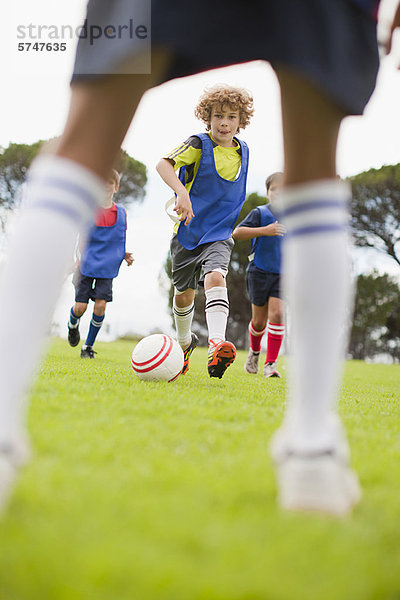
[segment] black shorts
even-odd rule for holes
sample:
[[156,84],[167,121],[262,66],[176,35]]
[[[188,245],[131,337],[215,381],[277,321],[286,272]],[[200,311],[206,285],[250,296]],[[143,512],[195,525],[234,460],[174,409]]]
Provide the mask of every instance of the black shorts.
[[268,272],[257,268],[253,265],[251,265],[246,274],[246,280],[248,295],[251,303],[257,306],[264,306],[270,297],[281,298],[280,281],[280,274]]
[[79,269],[74,273],[73,280],[73,284],[75,288],[75,302],[88,303],[89,299],[93,300],[104,300],[107,302],[111,302],[113,298],[112,288],[113,288],[113,278],[95,278],[82,275]]
[[[369,11],[360,7],[360,3],[353,0],[230,0],[191,2],[186,0],[153,0],[151,18],[151,45],[153,53],[157,48],[170,50],[172,58],[162,81],[214,68],[256,60],[267,60],[274,67],[282,65],[290,67],[317,87],[347,114],[361,114],[374,89],[379,63],[376,24],[372,14],[373,1]],[[118,39],[109,39],[104,35],[91,44],[81,39],[78,45],[73,81],[90,78],[90,73],[107,75],[120,72],[121,66],[137,55],[138,42],[126,35]],[[136,21],[135,14],[143,14],[143,5],[149,0],[89,0],[88,15],[101,29],[107,29],[107,25]]]

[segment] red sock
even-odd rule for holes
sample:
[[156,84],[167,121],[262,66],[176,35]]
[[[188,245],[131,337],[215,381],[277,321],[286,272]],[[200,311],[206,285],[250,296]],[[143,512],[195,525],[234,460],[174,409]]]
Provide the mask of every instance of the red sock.
[[274,362],[277,360],[280,349],[284,335],[285,329],[285,324],[280,324],[272,323],[268,322],[267,327],[267,346],[266,363],[270,362]]
[[262,338],[265,332],[266,328],[265,328],[261,330],[260,331],[255,329],[253,325],[253,321],[251,320],[249,324],[250,347],[250,349],[254,352],[260,352]]

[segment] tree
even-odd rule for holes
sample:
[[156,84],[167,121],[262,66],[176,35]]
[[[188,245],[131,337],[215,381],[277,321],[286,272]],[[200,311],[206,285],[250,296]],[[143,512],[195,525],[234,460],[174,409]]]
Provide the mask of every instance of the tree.
[[6,220],[7,212],[17,206],[20,200],[20,192],[21,186],[25,179],[27,171],[33,159],[36,155],[42,142],[39,141],[31,145],[23,144],[11,144],[5,149],[0,148],[0,218],[1,226],[4,230]]
[[384,252],[400,265],[400,164],[384,166],[379,169],[371,169],[350,178],[353,193],[352,208],[352,227],[355,239],[357,245],[363,247],[371,247]]
[[[248,255],[250,251],[250,241],[236,243],[232,251],[231,260],[227,281],[230,307],[230,313],[227,328],[227,339],[233,341],[238,348],[246,348],[248,333],[248,325],[251,314],[251,308],[246,291],[246,269],[248,262]],[[196,295],[194,316],[192,329],[198,335],[201,345],[207,345],[207,329],[205,319],[205,295],[203,289],[199,288]],[[241,222],[254,207],[265,204],[266,198],[252,192],[247,198],[238,218],[237,223]],[[164,269],[170,279],[172,272],[170,255],[168,255],[164,264]],[[172,283],[169,289],[169,305],[171,309],[171,318],[174,323],[172,308],[174,289]]]
[[146,166],[129,155],[126,151],[122,150],[116,166],[121,175],[120,184],[118,194],[118,202],[127,207],[135,201],[142,202],[145,196],[145,187],[147,183],[147,171]]
[[[18,206],[20,198],[21,187],[25,180],[27,171],[42,145],[49,142],[38,141],[32,145],[11,143],[6,149],[0,149],[0,219],[3,230],[8,212]],[[118,194],[118,202],[128,207],[132,202],[141,201],[145,198],[145,188],[147,181],[147,175],[146,166],[128,155],[125,151],[122,150],[115,166],[121,174],[120,188]],[[50,144],[55,142],[57,140],[51,140]]]
[[358,359],[370,358],[380,353],[388,353],[398,358],[400,351],[400,290],[398,284],[387,274],[380,275],[376,270],[371,273],[358,276],[353,321],[350,340],[349,350],[353,358]]

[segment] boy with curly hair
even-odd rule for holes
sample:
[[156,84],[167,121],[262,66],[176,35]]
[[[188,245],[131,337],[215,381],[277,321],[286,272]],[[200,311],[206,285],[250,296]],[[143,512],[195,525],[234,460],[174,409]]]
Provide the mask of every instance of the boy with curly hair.
[[[176,194],[175,210],[181,222],[176,225],[171,242],[172,278],[175,289],[173,309],[179,343],[184,351],[183,375],[188,371],[190,355],[198,343],[198,338],[191,330],[194,308],[194,298],[197,285],[204,283],[206,301],[205,308],[209,337],[208,372],[210,377],[222,377],[228,366],[232,364],[236,356],[235,346],[224,338],[230,308],[225,280],[234,243],[232,236],[233,228],[245,199],[248,164],[248,148],[244,142],[235,137],[239,130],[247,126],[254,111],[252,97],[246,90],[225,85],[218,85],[205,90],[195,110],[195,116],[205,123],[207,132],[194,135],[161,159],[157,165],[157,172]],[[179,176],[174,172],[179,169]]]

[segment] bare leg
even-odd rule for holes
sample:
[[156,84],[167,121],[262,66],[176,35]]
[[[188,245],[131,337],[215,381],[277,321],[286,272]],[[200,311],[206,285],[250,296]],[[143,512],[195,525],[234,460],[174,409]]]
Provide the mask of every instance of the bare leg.
[[252,322],[255,329],[259,331],[264,330],[266,326],[267,321],[268,309],[268,302],[263,306],[259,306],[252,304]]
[[96,299],[95,301],[94,308],[94,314],[98,316],[104,316],[106,309],[107,302],[104,300],[100,299]]
[[[12,239],[8,261],[2,272],[0,302],[0,388],[2,392],[0,407],[0,504],[10,485],[10,471],[25,457],[23,400],[41,356],[49,323],[64,277],[64,273],[72,255],[78,232],[85,235],[95,208],[104,197],[104,184],[137,106],[144,91],[158,81],[167,59],[155,54],[153,58],[153,76],[126,76],[106,78],[95,83],[73,85],[70,114],[55,156],[41,156],[33,165],[30,172],[27,208],[23,213]],[[27,313],[23,305],[26,289],[30,290],[31,311]],[[20,339],[25,339],[24,361],[20,360]]]
[[[281,88],[285,159],[286,188],[282,195],[283,221],[289,229],[283,245],[283,282],[291,317],[291,353],[289,379],[289,395],[284,427],[273,446],[274,455],[283,466],[280,475],[281,502],[287,508],[313,509],[340,514],[346,513],[358,499],[357,485],[349,470],[342,466],[346,445],[334,418],[345,348],[343,336],[351,296],[347,225],[347,203],[350,198],[350,191],[347,185],[336,178],[335,158],[338,132],[343,114],[331,101],[318,90],[295,74],[286,69],[279,69],[277,73]],[[315,480],[307,479],[308,460],[313,460]]]
[[268,303],[268,320],[272,323],[283,323],[284,319],[284,305],[283,301],[279,298],[274,297],[270,297]]
[[87,303],[75,302],[75,304],[73,308],[73,311],[76,316],[80,318],[86,311],[88,306]]
[[92,83],[76,84],[72,86],[72,94],[69,114],[65,128],[57,150],[58,155],[76,162],[92,171],[103,179],[107,179],[111,167],[119,150],[138,105],[144,92],[158,83],[168,61],[166,54],[152,53],[152,75],[124,75],[108,77]]

